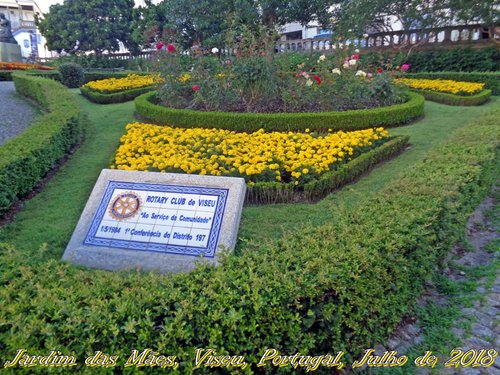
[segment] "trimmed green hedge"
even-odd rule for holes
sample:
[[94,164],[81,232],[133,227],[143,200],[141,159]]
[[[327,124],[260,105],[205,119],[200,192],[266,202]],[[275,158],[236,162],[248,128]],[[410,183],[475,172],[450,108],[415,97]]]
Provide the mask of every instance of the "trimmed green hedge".
[[12,79],[12,71],[4,71],[0,70],[0,81],[11,81]]
[[305,200],[314,200],[323,197],[329,193],[342,186],[353,181],[360,176],[373,168],[377,164],[401,153],[409,144],[409,136],[397,136],[376,148],[360,155],[342,166],[337,170],[323,174],[318,180],[312,181],[304,186]]
[[493,95],[500,95],[500,72],[423,72],[421,73],[405,73],[403,78],[411,78],[434,79],[445,79],[450,80],[472,82],[485,83],[485,89],[492,90]]
[[409,137],[405,136],[399,136],[393,138],[376,148],[361,154],[352,160],[340,166],[337,170],[325,173],[318,178],[305,184],[303,192],[294,191],[294,183],[265,182],[259,182],[252,186],[247,185],[247,190],[245,203],[250,204],[267,204],[286,203],[298,201],[313,201],[324,197],[329,193],[342,186],[353,181],[364,173],[368,172],[378,163],[386,160],[402,152],[408,145]]
[[372,109],[337,112],[260,114],[250,113],[206,112],[182,109],[174,109],[154,104],[155,92],[151,92],[140,96],[135,99],[135,106],[138,113],[157,123],[185,127],[219,128],[251,132],[261,129],[282,131],[295,130],[304,130],[308,128],[312,130],[356,130],[369,128],[375,126],[391,127],[409,122],[423,115],[424,99],[421,95],[413,93],[407,93],[408,101],[402,104]]
[[0,70],[0,81],[12,81],[12,74],[15,72],[22,72],[30,75],[43,77],[50,78],[60,81],[61,81],[60,73],[58,71],[54,70],[18,70],[4,71]]
[[[84,79],[83,83],[85,84],[92,81],[105,79],[112,78],[123,78],[130,74],[146,75],[151,73],[132,71],[109,72],[103,71],[104,72],[95,71],[90,72],[84,72]],[[62,78],[60,72],[57,70],[47,71],[39,70],[41,71],[31,70],[29,71],[24,71],[26,74],[53,79],[57,81],[62,82]],[[12,71],[0,71],[0,81],[5,80],[9,81],[12,80]]]
[[105,104],[120,103],[132,100],[138,96],[151,91],[155,89],[154,85],[148,87],[144,87],[133,89],[112,93],[107,94],[98,92],[85,87],[80,87],[81,94],[93,102],[101,104]]
[[481,105],[489,101],[491,94],[491,90],[484,90],[477,94],[468,96],[464,96],[456,95],[448,93],[444,93],[435,91],[425,90],[412,89],[412,91],[416,92],[424,96],[428,100],[444,104],[456,106],[474,106]]
[[20,135],[0,147],[0,215],[6,212],[14,202],[31,191],[59,160],[64,157],[71,148],[80,142],[82,135],[82,128],[83,117],[78,105],[70,93],[59,83],[52,80],[31,76],[25,73],[16,72],[13,77],[17,92],[33,100],[47,113],[39,117],[34,124]]
[[[189,273],[167,276],[136,272],[113,272],[85,269],[50,258],[46,248],[32,249],[30,255],[7,244],[0,244],[0,298],[5,308],[0,309],[0,358],[11,359],[20,347],[31,353],[45,353],[54,348],[67,355],[76,355],[82,370],[84,359],[99,350],[119,357],[117,372],[134,349],[150,348],[163,354],[178,356],[180,374],[193,372],[195,348],[214,348],[218,354],[243,355],[251,365],[241,372],[276,371],[271,365],[258,369],[255,365],[267,348],[274,348],[286,355],[297,353],[316,355],[345,351],[346,368],[361,351],[383,341],[412,310],[426,283],[437,271],[437,267],[457,240],[463,236],[467,217],[483,198],[499,174],[497,148],[500,137],[499,110],[480,116],[476,121],[457,131],[418,162],[355,209],[332,205],[333,219],[318,227],[308,226],[287,234],[278,241],[267,243],[258,238],[244,244],[240,254],[222,257],[220,267],[202,266]],[[213,374],[216,370],[202,367],[196,372]],[[295,372],[287,367],[279,371]]]

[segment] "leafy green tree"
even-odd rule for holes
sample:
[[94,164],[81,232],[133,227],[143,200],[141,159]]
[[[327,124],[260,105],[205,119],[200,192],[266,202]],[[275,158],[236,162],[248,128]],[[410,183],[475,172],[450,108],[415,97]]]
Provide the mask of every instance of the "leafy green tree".
[[[156,5],[147,2],[146,7],[142,12],[137,30],[146,31],[154,27],[161,36],[164,29],[175,30],[177,41],[187,47],[194,45],[202,45],[206,47],[223,45],[227,31],[236,23],[248,26],[254,26],[263,25],[271,29],[289,22],[298,22],[305,24],[315,20],[324,25],[329,25],[332,14],[331,7],[340,0],[202,0],[165,0]],[[141,40],[138,34],[136,40]]]
[[115,51],[119,49],[119,42],[123,43],[129,50],[136,51],[138,47],[131,37],[132,30],[134,0],[65,0],[63,4],[52,5],[42,19],[38,14],[35,20],[38,28],[47,41],[47,47],[51,50],[73,54],[80,52],[92,51],[99,55],[104,51]]
[[500,6],[498,0],[486,0],[482,1],[468,0],[385,0],[342,0],[334,10],[333,26],[340,34],[360,34],[365,32],[390,31],[397,20],[404,30],[419,28],[430,28],[448,25],[455,23],[481,23],[487,25],[494,25],[500,21]]
[[457,22],[468,23],[481,23],[485,25],[493,27],[496,24],[500,23],[500,4],[498,0],[484,0],[480,1],[470,0],[448,0],[447,3],[450,9],[452,16]]
[[366,32],[375,32],[392,31],[393,26],[397,24],[401,25],[404,30],[439,26],[448,23],[450,16],[444,1],[428,0],[407,0],[403,1],[383,0],[343,0],[335,10],[335,16],[333,22],[334,29],[341,34],[345,35],[350,34],[362,34]]

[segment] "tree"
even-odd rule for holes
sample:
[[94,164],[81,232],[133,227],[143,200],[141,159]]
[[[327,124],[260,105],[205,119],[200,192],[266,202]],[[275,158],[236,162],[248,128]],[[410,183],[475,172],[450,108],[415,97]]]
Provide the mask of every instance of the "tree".
[[129,50],[136,51],[138,46],[131,38],[134,0],[88,0],[84,1],[74,0],[65,0],[63,4],[52,5],[42,19],[37,14],[36,23],[38,28],[47,41],[47,47],[58,52],[64,51],[71,54],[75,54],[79,52],[94,51],[97,55],[101,55],[103,51],[115,51],[119,49],[119,42],[123,43]]
[[333,24],[334,29],[339,33],[344,35],[353,34],[358,35],[368,32],[377,32],[392,31],[394,25],[399,23],[404,30],[420,28],[427,28],[440,26],[448,22],[449,18],[449,13],[446,8],[445,1],[435,0],[407,0],[403,1],[383,0],[343,0],[336,9]]
[[350,33],[358,35],[367,32],[376,32],[391,31],[395,21],[399,21],[403,30],[422,28],[431,28],[448,25],[455,23],[481,23],[487,25],[494,25],[500,21],[500,12],[498,0],[486,0],[482,1],[470,0],[407,0],[403,1],[383,0],[342,0],[334,13],[333,26],[337,32],[345,35]]
[[161,36],[163,30],[168,29],[175,31],[177,40],[185,47],[189,47],[193,45],[202,45],[206,47],[224,45],[226,31],[236,23],[248,26],[263,25],[271,29],[289,22],[299,22],[305,25],[311,21],[317,21],[323,25],[329,24],[331,16],[331,6],[340,0],[193,0],[189,1],[181,0],[165,0],[154,6],[148,2],[142,14],[139,29],[143,31],[155,26]]

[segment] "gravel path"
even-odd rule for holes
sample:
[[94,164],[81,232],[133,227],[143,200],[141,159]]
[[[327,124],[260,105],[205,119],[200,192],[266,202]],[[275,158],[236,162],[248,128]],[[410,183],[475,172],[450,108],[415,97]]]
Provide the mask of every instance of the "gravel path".
[[36,115],[36,109],[16,94],[14,84],[13,82],[0,82],[0,145],[6,143],[9,139],[14,138],[30,126]]

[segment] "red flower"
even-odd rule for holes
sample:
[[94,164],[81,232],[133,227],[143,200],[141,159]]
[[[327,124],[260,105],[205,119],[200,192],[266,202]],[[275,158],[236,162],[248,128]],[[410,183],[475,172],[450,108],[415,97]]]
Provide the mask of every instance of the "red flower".
[[321,82],[321,79],[318,75],[314,75],[313,78],[317,83],[319,86]]
[[157,43],[156,46],[157,50],[159,50],[163,48],[164,44],[161,42]]
[[193,85],[192,88],[194,91],[198,91],[199,90],[199,86],[197,85]]
[[352,55],[351,58],[353,60],[359,60],[359,55],[355,54],[356,55]]
[[172,53],[176,51],[176,49],[174,45],[172,44],[168,44],[167,47],[167,51],[170,53]]
[[379,73],[383,73],[384,72],[382,68],[378,68],[377,71]]

